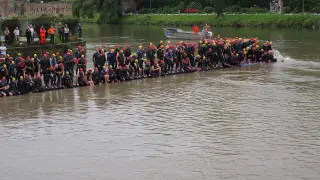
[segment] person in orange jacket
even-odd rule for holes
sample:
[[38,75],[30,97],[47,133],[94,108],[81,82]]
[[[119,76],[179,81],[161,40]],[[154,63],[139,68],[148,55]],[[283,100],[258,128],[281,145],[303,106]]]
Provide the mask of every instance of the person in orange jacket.
[[56,30],[54,26],[50,26],[52,27],[48,30],[48,34],[50,35],[50,40],[53,45],[54,43],[54,38]]
[[42,26],[41,25],[40,32],[40,43],[41,45],[45,45],[46,43],[46,31],[44,27]]

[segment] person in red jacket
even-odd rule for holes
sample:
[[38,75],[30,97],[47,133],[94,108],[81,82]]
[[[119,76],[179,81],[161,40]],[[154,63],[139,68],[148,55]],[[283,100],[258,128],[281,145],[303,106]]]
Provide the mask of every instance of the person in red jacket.
[[46,43],[46,31],[44,27],[42,26],[40,29],[40,43],[41,45],[45,45]]
[[196,24],[193,28],[194,34],[198,34],[199,30],[199,28]]

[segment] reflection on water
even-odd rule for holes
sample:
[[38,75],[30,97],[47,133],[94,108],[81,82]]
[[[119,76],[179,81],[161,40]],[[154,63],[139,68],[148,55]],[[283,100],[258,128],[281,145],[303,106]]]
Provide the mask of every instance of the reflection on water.
[[[0,176],[4,179],[31,179],[35,180],[50,179],[158,179],[202,179],[211,180],[213,176],[219,179],[282,179],[286,180],[301,179],[319,179],[320,159],[319,154],[320,124],[319,61],[315,58],[303,62],[297,58],[305,56],[285,46],[294,46],[304,49],[298,44],[305,44],[309,38],[298,39],[300,31],[252,29],[248,32],[241,29],[219,29],[225,33],[234,36],[252,32],[254,36],[261,36],[267,39],[274,37],[278,39],[275,45],[281,53],[278,57],[284,59],[284,63],[232,69],[176,75],[162,78],[136,80],[129,82],[55,91],[16,97],[1,98],[0,133],[1,152]],[[158,27],[140,27],[100,26],[90,25],[84,28],[86,32],[91,31],[88,47],[90,54],[101,39],[111,44],[130,42],[134,44],[146,43],[152,39],[154,43],[163,38]],[[306,51],[309,56],[316,57],[316,52]],[[294,39],[299,43],[288,41]],[[309,37],[314,38],[311,31]],[[98,38],[100,34],[105,38]]]

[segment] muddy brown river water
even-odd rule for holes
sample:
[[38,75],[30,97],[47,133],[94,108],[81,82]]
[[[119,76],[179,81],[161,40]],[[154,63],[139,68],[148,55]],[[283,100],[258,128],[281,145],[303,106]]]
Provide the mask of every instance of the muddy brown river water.
[[[117,180],[143,180],[147,179],[160,180],[210,180],[215,179],[238,180],[303,180],[320,180],[320,43],[319,31],[283,29],[240,29],[224,28],[215,29],[215,33],[220,32],[224,36],[256,36],[273,41],[277,59],[285,61],[268,65],[176,75],[162,78],[137,80],[129,82],[55,91],[16,97],[0,98],[0,179],[9,180],[102,180],[106,179]],[[110,26],[84,25],[84,34],[88,43],[87,47],[90,58],[96,46],[116,44],[122,45],[130,43],[133,47],[151,42],[156,43],[165,38],[160,27],[136,26]]]

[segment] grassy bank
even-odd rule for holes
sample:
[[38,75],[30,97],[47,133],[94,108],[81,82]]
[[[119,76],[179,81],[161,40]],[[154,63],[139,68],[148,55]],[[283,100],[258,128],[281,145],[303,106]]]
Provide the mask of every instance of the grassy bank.
[[123,17],[119,22],[123,24],[146,25],[155,25],[178,26],[184,26],[203,25],[207,23],[216,27],[278,27],[301,28],[305,28],[320,27],[320,16],[310,15],[283,15],[275,14],[277,15],[263,14],[258,14],[254,15],[225,15],[222,17],[218,17],[215,15],[128,15]]

